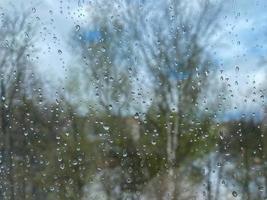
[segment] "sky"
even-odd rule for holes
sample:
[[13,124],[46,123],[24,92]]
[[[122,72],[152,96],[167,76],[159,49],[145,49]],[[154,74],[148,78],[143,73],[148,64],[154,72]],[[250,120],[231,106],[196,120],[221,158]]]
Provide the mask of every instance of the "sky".
[[[263,0],[227,0],[223,2],[223,11],[220,20],[220,26],[219,30],[220,38],[214,45],[210,47],[212,53],[221,72],[218,77],[229,78],[230,89],[233,91],[233,106],[228,109],[230,116],[235,116],[236,110],[232,107],[237,106],[239,112],[254,113],[259,113],[262,108],[258,90],[265,87],[267,55],[266,53],[267,27],[267,1]],[[90,12],[89,5],[95,2],[92,0],[57,0],[29,1],[17,0],[15,5],[20,13],[21,8],[32,10],[32,22],[37,24],[38,30],[38,41],[37,46],[39,50],[38,55],[38,59],[32,58],[35,63],[39,65],[38,70],[42,75],[45,80],[53,85],[58,85],[63,84],[64,80],[68,78],[66,73],[75,63],[75,59],[79,55],[75,55],[72,48],[70,48],[70,32],[78,28],[76,27],[90,26]],[[15,1],[9,0],[1,0],[0,7],[4,9],[14,9],[7,5]],[[248,103],[243,103],[246,98]],[[253,91],[257,92],[253,97]],[[252,99],[256,99],[255,103]]]

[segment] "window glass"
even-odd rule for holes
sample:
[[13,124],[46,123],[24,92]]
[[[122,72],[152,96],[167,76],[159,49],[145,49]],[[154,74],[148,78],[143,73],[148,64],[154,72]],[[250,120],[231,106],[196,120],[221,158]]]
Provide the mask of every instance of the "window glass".
[[101,200],[174,200],[178,199],[215,200],[235,199],[244,200],[267,199],[267,132],[266,77],[267,2],[263,0],[230,0],[226,1],[214,0],[131,0],[39,0],[23,1],[1,0],[0,5],[0,184],[0,199],[7,200],[88,200],[94,199]]

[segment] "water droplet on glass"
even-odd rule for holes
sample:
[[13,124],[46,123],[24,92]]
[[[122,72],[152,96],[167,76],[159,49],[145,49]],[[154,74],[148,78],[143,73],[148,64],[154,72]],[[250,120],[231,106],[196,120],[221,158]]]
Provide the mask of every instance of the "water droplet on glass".
[[131,183],[132,182],[131,178],[127,178],[127,183]]
[[61,163],[60,165],[60,169],[63,170],[65,167],[64,163]]
[[264,192],[264,187],[263,186],[259,186],[258,189],[258,190],[262,192],[263,190]]
[[139,119],[139,114],[137,113],[135,113],[134,117],[135,119]]
[[222,163],[218,162],[217,165],[217,167],[221,167],[222,165]]
[[123,152],[123,157],[127,157],[127,155],[128,155],[126,151]]
[[238,195],[236,191],[233,191],[232,194],[234,197],[237,197]]
[[78,25],[75,26],[75,31],[79,32],[78,31],[80,30],[80,26]]
[[78,164],[77,160],[73,160],[72,164],[75,166]]
[[110,128],[111,127],[105,125],[103,126],[104,130],[108,131]]

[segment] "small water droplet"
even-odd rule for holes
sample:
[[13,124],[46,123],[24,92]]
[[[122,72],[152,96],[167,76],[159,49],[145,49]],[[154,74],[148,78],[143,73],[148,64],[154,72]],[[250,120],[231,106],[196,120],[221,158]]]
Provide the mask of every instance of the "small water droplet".
[[61,163],[60,165],[60,169],[63,170],[65,167],[64,163]]
[[127,183],[131,183],[132,182],[131,178],[127,178]]
[[258,189],[258,190],[262,192],[263,190],[264,192],[264,187],[263,186],[259,186]]
[[127,157],[128,153],[127,155],[127,151],[124,151],[122,156],[125,157]]
[[236,191],[233,191],[232,194],[234,197],[237,197],[238,195]]
[[134,117],[135,119],[139,119],[139,114],[137,113],[135,113]]
[[78,164],[77,160],[73,160],[72,164],[75,166]]
[[103,126],[104,130],[108,131],[110,128],[111,127],[105,125]]
[[78,25],[75,26],[75,31],[79,32],[78,31],[80,30],[80,26]]

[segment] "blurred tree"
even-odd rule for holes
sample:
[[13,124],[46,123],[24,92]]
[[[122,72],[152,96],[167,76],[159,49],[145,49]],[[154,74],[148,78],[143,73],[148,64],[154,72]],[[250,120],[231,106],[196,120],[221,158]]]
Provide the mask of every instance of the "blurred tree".
[[15,186],[15,163],[16,157],[15,152],[16,144],[14,140],[14,128],[18,122],[14,121],[14,118],[16,114],[16,108],[24,103],[23,98],[25,94],[30,95],[32,91],[29,87],[34,79],[34,76],[31,63],[29,58],[34,50],[32,46],[34,39],[34,27],[28,22],[29,12],[26,12],[21,15],[17,15],[14,11],[14,13],[5,14],[1,15],[0,33],[3,43],[1,44],[0,61],[0,72],[1,76],[0,87],[1,104],[0,102],[1,112],[1,145],[2,165],[1,186],[2,184],[1,193],[5,199],[6,198],[14,200],[16,191]]
[[[226,180],[237,183],[236,190],[241,192],[242,199],[254,200],[255,199],[263,198],[263,192],[264,179],[262,179],[264,176],[264,167],[265,163],[263,155],[264,154],[262,146],[263,138],[263,134],[260,128],[260,122],[257,122],[252,119],[242,119],[242,120],[230,122],[225,125],[227,128],[227,132],[222,136],[222,140],[224,148],[221,152],[225,161],[227,157],[225,155],[231,155],[231,163],[232,167],[224,167],[224,175]],[[235,169],[238,168],[238,171]]]
[[[75,31],[76,42],[79,44],[84,66],[82,70],[85,81],[79,85],[88,92],[91,108],[90,115],[94,116],[95,122],[101,127],[95,128],[95,133],[102,133],[104,128],[103,148],[107,146],[104,152],[104,157],[111,156],[122,169],[122,177],[130,176],[131,182],[122,184],[127,189],[131,188],[135,191],[142,189],[142,185],[160,172],[164,168],[168,169],[170,179],[174,179],[174,168],[182,167],[182,162],[197,155],[201,155],[211,147],[213,138],[203,151],[199,147],[206,142],[206,137],[214,137],[216,131],[211,128],[213,123],[212,115],[206,117],[204,113],[211,113],[215,110],[200,105],[203,96],[207,91],[210,82],[209,78],[213,69],[213,63],[206,44],[214,39],[210,37],[214,32],[218,25],[216,20],[220,12],[220,5],[215,6],[210,1],[200,1],[196,4],[190,6],[184,2],[176,1],[167,2],[161,1],[156,3],[156,7],[161,8],[158,12],[152,13],[147,11],[155,9],[155,4],[150,2],[119,2],[105,3],[101,1],[94,4],[95,11],[91,14],[90,25],[94,29],[90,31],[85,27],[81,27],[80,32]],[[142,105],[148,98],[139,91],[148,91],[152,100],[148,110]],[[169,188],[165,195],[175,196],[174,185],[175,180],[169,180]],[[152,87],[146,89],[139,81],[141,72],[145,73],[147,84]],[[138,133],[134,134],[138,138],[136,143],[131,135],[133,131],[132,124],[137,124]],[[133,120],[129,123],[125,123],[125,119],[136,113]],[[129,174],[124,171],[129,169],[138,171]],[[123,163],[136,163],[135,167]],[[140,181],[134,177],[141,173]],[[190,9],[196,10],[195,14],[191,15]],[[134,98],[135,91],[138,91],[138,97]],[[128,156],[122,157],[124,151]]]
[[[191,143],[201,144],[201,137],[208,134],[213,120],[208,118],[200,119],[207,114],[204,113],[217,111],[207,107],[202,107],[201,102],[210,82],[209,78],[214,70],[212,59],[208,52],[207,42],[212,43],[210,36],[216,30],[218,23],[217,19],[221,8],[219,3],[215,5],[208,1],[198,1],[192,6],[182,1],[160,2],[156,6],[162,9],[153,15],[147,11],[153,9],[154,4],[147,7],[142,7],[140,12],[129,11],[132,15],[128,18],[131,23],[131,27],[135,27],[135,35],[138,42],[138,48],[142,53],[143,65],[147,70],[148,75],[154,83],[152,87],[153,93],[153,101],[150,110],[146,116],[148,123],[154,125],[154,132],[161,136],[159,140],[166,142],[162,149],[166,149],[166,163],[170,179],[168,188],[166,192],[166,198],[175,198],[174,183],[174,168],[180,166],[183,159],[188,159],[198,149]],[[154,116],[159,116],[160,121],[154,120]],[[195,10],[193,16],[191,10]],[[207,128],[205,124],[210,124]]]

